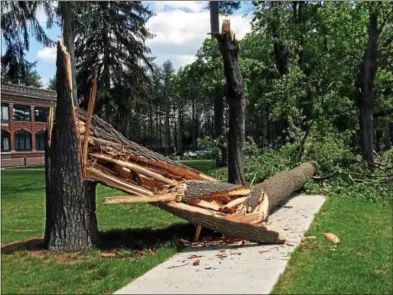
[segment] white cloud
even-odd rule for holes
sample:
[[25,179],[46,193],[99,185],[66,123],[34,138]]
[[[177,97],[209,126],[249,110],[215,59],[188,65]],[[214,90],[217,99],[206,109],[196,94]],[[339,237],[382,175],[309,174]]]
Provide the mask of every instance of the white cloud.
[[[195,60],[195,55],[205,39],[210,37],[210,15],[209,11],[203,8],[199,10],[191,3],[189,7],[194,7],[194,12],[189,12],[179,9],[179,5],[172,5],[176,2],[170,3],[175,10],[159,12],[154,16],[150,18],[147,24],[147,28],[157,37],[147,41],[147,45],[151,48],[152,55],[156,57],[155,63],[160,64],[167,59],[170,59],[176,68],[183,66]],[[239,15],[233,15],[229,17],[231,24],[231,28],[239,40],[251,30],[250,19]],[[184,1],[184,5],[192,2]],[[206,7],[206,1],[202,3]],[[224,17],[220,17],[221,22]]]
[[199,12],[207,8],[208,4],[208,1],[151,1],[153,2],[148,2],[148,3],[154,12],[157,13],[179,9],[188,10],[192,12]]
[[[41,26],[46,26],[47,18],[46,12],[45,12],[44,8],[40,5],[37,10],[36,17],[39,22]],[[52,1],[50,2],[51,6],[55,9],[58,5],[58,2],[56,1]]]
[[41,83],[42,83],[44,88],[47,88],[49,81],[50,78],[46,77],[41,77]]
[[56,47],[44,47],[42,50],[38,51],[37,56],[40,59],[46,62],[51,63],[55,63],[56,61]]

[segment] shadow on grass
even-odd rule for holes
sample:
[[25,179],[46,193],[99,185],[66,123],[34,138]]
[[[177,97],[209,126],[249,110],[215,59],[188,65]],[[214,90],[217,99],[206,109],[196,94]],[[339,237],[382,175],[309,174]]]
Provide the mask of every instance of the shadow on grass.
[[[149,228],[137,229],[111,230],[103,232],[100,232],[100,244],[97,249],[101,250],[110,251],[123,249],[132,250],[138,250],[158,248],[162,245],[170,243],[174,243],[178,249],[182,249],[184,247],[182,243],[177,242],[179,239],[192,240],[195,232],[195,225],[191,224],[176,224],[166,228],[160,229],[153,229]],[[44,239],[41,237],[35,237],[27,240],[19,241],[8,244],[2,247],[2,254],[11,254],[18,251],[45,251]],[[220,238],[221,234],[217,233],[203,227],[199,238],[202,239],[205,237]]]

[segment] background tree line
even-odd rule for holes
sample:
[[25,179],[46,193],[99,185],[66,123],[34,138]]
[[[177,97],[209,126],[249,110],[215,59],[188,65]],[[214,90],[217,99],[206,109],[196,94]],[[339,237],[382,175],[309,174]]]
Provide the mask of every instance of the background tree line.
[[[361,155],[373,171],[375,154],[390,149],[393,141],[392,58],[392,7],[391,3],[319,2],[253,2],[254,12],[252,31],[240,41],[240,68],[244,81],[247,100],[245,133],[258,147],[278,149],[291,144],[293,161],[298,162],[323,142],[328,142],[340,149]],[[129,138],[157,151],[170,155],[175,151],[195,150],[209,146],[225,146],[229,118],[225,90],[225,80],[222,59],[216,38],[207,38],[196,54],[196,61],[176,71],[170,60],[156,66],[145,41],[155,36],[144,27],[152,13],[139,2],[104,2],[72,3],[71,12],[75,37],[75,63],[78,98],[81,107],[85,109],[94,69],[98,71],[98,101],[97,112]],[[15,83],[40,86],[39,76],[34,70],[34,64],[26,61],[24,54],[29,47],[27,27],[32,28],[33,36],[47,46],[53,45],[33,15],[41,4],[48,15],[48,28],[60,20],[61,4],[56,7],[47,2],[4,2],[2,23],[3,35],[7,49],[2,58],[2,77]],[[239,7],[239,2],[210,2],[211,32],[219,31],[219,13],[229,14]],[[49,87],[55,87],[55,78],[49,82]]]

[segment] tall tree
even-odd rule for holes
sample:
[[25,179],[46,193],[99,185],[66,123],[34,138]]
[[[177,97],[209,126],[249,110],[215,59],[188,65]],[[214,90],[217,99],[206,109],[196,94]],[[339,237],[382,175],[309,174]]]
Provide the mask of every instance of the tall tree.
[[151,60],[146,56],[150,51],[146,46],[145,41],[152,37],[145,25],[147,21],[152,14],[140,1],[120,2],[100,1],[102,2],[86,2],[80,5],[78,13],[83,22],[78,22],[75,46],[76,50],[78,87],[80,91],[79,95],[82,99],[81,106],[86,108],[92,79],[92,68],[96,68],[98,73],[98,89],[99,97],[97,107],[98,111],[111,123],[121,123],[125,112],[130,113],[130,108],[119,108],[122,103],[128,106],[140,87],[149,82],[149,77],[147,70],[151,69]]
[[49,79],[47,87],[50,91],[51,90],[56,91],[56,74],[54,77]]
[[368,3],[369,16],[368,29],[368,38],[367,45],[364,51],[362,62],[361,62],[355,84],[355,91],[356,95],[355,100],[359,110],[360,139],[362,156],[367,161],[369,170],[374,171],[374,124],[373,111],[375,103],[375,92],[374,88],[376,75],[378,68],[378,40],[387,19],[378,27],[378,20],[382,4],[381,1],[377,3]]
[[171,142],[171,138],[170,117],[170,113],[172,101],[171,96],[172,98],[172,79],[174,75],[174,69],[172,64],[170,60],[168,60],[163,63],[162,69],[163,79],[163,88],[165,100],[165,127],[166,155],[170,154]]
[[54,18],[54,10],[51,1],[35,1],[31,2],[25,1],[2,1],[1,10],[1,25],[2,35],[5,46],[5,52],[2,56],[1,60],[2,64],[2,76],[13,83],[20,84],[26,84],[25,80],[28,75],[32,75],[35,64],[26,60],[25,56],[30,47],[30,42],[29,33],[39,42],[46,46],[53,46],[54,42],[48,37],[37,19],[36,15],[39,8],[43,8],[47,15],[47,27],[50,28],[52,26]]

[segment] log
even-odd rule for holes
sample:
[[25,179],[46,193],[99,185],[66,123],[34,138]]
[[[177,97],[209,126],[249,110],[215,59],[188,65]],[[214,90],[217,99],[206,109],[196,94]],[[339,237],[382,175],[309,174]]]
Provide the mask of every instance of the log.
[[246,201],[247,211],[249,212],[253,211],[258,204],[262,201],[261,195],[265,193],[269,200],[269,206],[268,204],[269,211],[275,207],[285,203],[291,195],[302,187],[303,187],[307,179],[311,178],[316,173],[316,164],[312,162],[304,163],[289,171],[278,173],[253,187],[249,197]]
[[285,243],[285,238],[276,231],[269,230],[263,227],[250,224],[233,221],[226,219],[225,216],[210,212],[204,209],[195,207],[184,203],[169,202],[168,204],[158,203],[159,207],[179,217],[187,220],[191,222],[219,232],[227,236],[229,236],[244,239],[253,242],[267,244],[281,244]]

